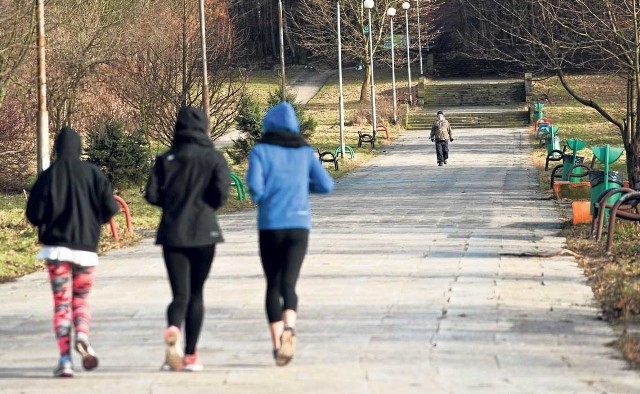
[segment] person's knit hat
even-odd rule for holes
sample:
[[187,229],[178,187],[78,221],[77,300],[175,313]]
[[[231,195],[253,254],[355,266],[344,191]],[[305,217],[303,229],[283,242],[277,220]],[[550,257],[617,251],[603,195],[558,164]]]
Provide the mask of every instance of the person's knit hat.
[[439,110],[439,112],[438,110],[436,115],[441,115],[442,114],[443,116],[443,111]]

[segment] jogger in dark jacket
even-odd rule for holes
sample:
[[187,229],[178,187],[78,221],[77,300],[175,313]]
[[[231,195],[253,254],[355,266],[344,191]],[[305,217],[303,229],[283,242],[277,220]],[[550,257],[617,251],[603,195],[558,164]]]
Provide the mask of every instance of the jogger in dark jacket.
[[[167,345],[165,367],[174,370],[200,371],[203,367],[198,360],[196,348],[204,317],[203,287],[210,270],[215,253],[215,244],[224,240],[215,213],[227,200],[231,181],[227,164],[221,153],[216,150],[208,134],[209,121],[202,111],[194,107],[184,107],[179,110],[172,147],[157,158],[147,184],[145,197],[149,203],[162,207],[162,216],[157,233],[156,243],[163,246],[163,254],[174,298],[167,309],[167,327],[163,336]],[[183,322],[186,342],[183,350],[181,343]]]
[[81,160],[81,140],[77,132],[70,128],[63,128],[55,139],[56,160],[51,166],[40,174],[32,188],[27,202],[26,213],[27,219],[38,228],[39,241],[44,244],[37,257],[46,260],[54,297],[54,326],[60,352],[60,358],[54,376],[71,378],[74,374],[70,351],[72,325],[75,332],[75,348],[81,355],[84,368],[90,370],[98,366],[98,357],[89,342],[89,327],[91,316],[87,300],[94,281],[94,269],[98,262],[97,251],[101,228],[120,208],[114,198],[109,181],[99,168]]

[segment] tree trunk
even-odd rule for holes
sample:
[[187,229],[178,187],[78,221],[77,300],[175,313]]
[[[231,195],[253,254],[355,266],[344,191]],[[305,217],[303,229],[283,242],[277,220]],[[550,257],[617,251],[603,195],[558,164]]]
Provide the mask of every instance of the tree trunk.
[[[637,188],[640,184],[640,138],[634,137],[630,144],[625,144],[626,157],[627,167],[627,171],[629,175],[629,184],[631,188]],[[638,134],[637,132],[634,134]]]
[[283,0],[283,30],[285,38],[291,54],[291,59],[292,63],[297,63],[297,58],[294,41],[292,40],[290,32],[289,25],[287,21],[287,16],[288,12],[285,6],[285,1]]
[[371,71],[368,62],[365,66],[364,71],[364,76],[363,81],[361,87],[360,97],[359,102],[363,102],[367,101],[369,95],[370,85],[370,73]]

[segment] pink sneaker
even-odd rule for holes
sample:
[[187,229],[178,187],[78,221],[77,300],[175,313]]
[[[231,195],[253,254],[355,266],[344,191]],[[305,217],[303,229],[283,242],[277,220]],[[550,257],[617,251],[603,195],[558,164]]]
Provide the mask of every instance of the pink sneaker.
[[167,346],[165,363],[172,371],[179,371],[183,369],[184,363],[184,356],[181,344],[181,336],[180,329],[175,326],[171,326],[164,330],[164,340]]
[[197,351],[193,354],[188,354],[184,356],[184,362],[183,371],[190,372],[198,372],[203,370],[203,365],[199,362],[198,357]]

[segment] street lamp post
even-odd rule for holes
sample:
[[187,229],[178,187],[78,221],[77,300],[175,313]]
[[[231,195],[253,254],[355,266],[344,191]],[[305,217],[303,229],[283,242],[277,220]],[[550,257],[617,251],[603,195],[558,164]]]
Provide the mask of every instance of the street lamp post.
[[421,41],[421,32],[420,19],[420,15],[419,0],[416,0],[417,12],[418,37],[419,55],[420,75],[424,75],[423,70],[422,46]]
[[203,74],[203,91],[202,108],[208,120],[210,115],[209,110],[209,92],[208,83],[207,60],[206,40],[205,29],[205,21],[204,0],[199,0],[199,10],[200,24],[201,44],[202,62]]
[[368,27],[370,71],[371,98],[372,116],[372,137],[375,142],[376,136],[377,123],[376,114],[375,87],[374,78],[373,53],[372,27],[371,10],[374,6],[374,0],[364,0],[363,5],[368,11]]
[[396,9],[392,7],[387,9],[387,14],[390,18],[390,24],[391,46],[391,51],[392,73],[392,81],[393,103],[393,123],[396,124],[397,122],[397,104],[396,91],[395,68],[394,43],[393,17],[396,15]]
[[281,71],[281,102],[286,102],[286,91],[285,86],[286,82],[285,73],[284,47],[283,28],[283,9],[282,0],[278,0],[279,20],[279,31],[280,49]]
[[412,96],[412,90],[411,73],[410,62],[411,64],[410,53],[410,45],[409,32],[408,15],[408,11],[410,8],[410,2],[406,1],[402,3],[402,7],[405,11],[406,38],[407,56],[407,68],[408,76],[409,98],[409,105],[413,105]]
[[339,121],[340,143],[340,147],[341,157],[344,158],[345,152],[344,129],[344,107],[343,90],[342,67],[342,59],[341,50],[342,52],[341,38],[340,1],[338,0],[337,3],[337,23],[338,57],[338,67],[339,89]]
[[37,143],[37,170],[39,174],[48,168],[50,164],[49,153],[49,136],[48,115],[46,99],[46,73],[45,50],[44,10],[44,6],[45,0],[37,0],[37,32],[38,38],[37,42],[38,54],[37,58],[38,70],[38,104],[37,127],[37,133],[36,137]]

